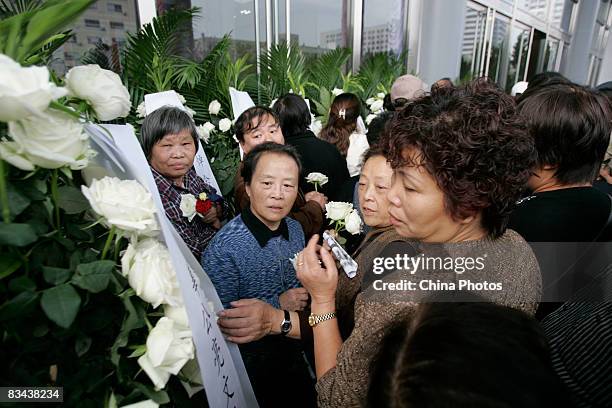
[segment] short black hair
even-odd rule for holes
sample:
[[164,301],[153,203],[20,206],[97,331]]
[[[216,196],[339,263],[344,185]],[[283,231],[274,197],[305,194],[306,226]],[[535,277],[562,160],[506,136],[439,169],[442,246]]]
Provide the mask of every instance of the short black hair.
[[172,134],[177,134],[186,129],[189,130],[194,142],[197,151],[199,147],[198,140],[198,136],[193,119],[184,111],[177,107],[171,106],[164,106],[147,115],[143,122],[140,133],[139,141],[147,160],[150,160],[152,151],[154,145],[167,135]]
[[368,127],[367,134],[366,134],[368,141],[370,145],[377,144],[386,126],[390,119],[394,116],[395,112],[393,111],[384,111],[373,118]]
[[[265,116],[269,116],[273,118],[276,123],[280,123],[278,117],[270,108],[262,106],[253,106],[242,113],[235,122],[235,134],[237,139],[242,143],[244,142],[244,135],[250,131],[256,129],[260,126],[262,121]],[[256,123],[253,125],[253,119],[256,119]]]
[[480,296],[464,293],[457,296],[461,301],[453,303],[450,299],[421,304],[411,322],[406,320],[395,323],[383,340],[379,354],[372,362],[367,407],[418,407],[441,408],[450,406],[460,408],[483,407],[521,407],[532,408],[545,406],[564,407],[572,406],[569,397],[569,393],[556,374],[552,366],[546,337],[537,320],[520,311],[509,307],[489,303]]
[[311,114],[305,101],[301,96],[290,93],[282,96],[274,103],[272,110],[277,114],[283,134],[286,139],[300,134],[306,131],[311,123]]
[[241,175],[246,185],[249,185],[256,170],[257,165],[263,154],[270,153],[285,155],[293,159],[296,163],[298,167],[298,180],[301,175],[302,169],[302,164],[296,149],[292,146],[288,145],[283,145],[272,142],[267,142],[256,146],[244,157],[243,163],[243,167],[241,171]]
[[530,135],[534,139],[537,151],[537,166],[547,165],[556,167],[555,177],[561,184],[592,183],[597,176],[609,142],[611,129],[610,120],[610,106],[606,97],[597,91],[578,85],[568,83],[544,86],[520,101],[518,105],[519,112],[526,119]]
[[524,99],[538,92],[540,88],[556,85],[565,84],[572,84],[572,82],[561,74],[557,72],[549,71],[545,71],[547,72],[542,72],[535,75],[529,80],[527,87],[523,93],[517,95],[516,100],[518,104]]

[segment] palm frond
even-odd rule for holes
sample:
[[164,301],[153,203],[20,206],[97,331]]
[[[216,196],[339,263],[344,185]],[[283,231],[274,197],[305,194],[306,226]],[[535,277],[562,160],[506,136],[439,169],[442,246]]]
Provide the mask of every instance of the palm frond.
[[[165,84],[167,76],[174,76],[174,71],[170,74],[166,71],[171,68],[168,63],[172,58],[177,43],[182,34],[191,22],[193,17],[199,9],[194,8],[186,10],[170,10],[155,19],[149,24],[144,25],[138,33],[128,35],[127,44],[124,53],[124,70],[126,76],[134,86],[138,86],[149,92],[159,91],[159,86]],[[157,72],[151,72],[154,68]]]
[[0,19],[8,18],[8,17],[27,12],[36,10],[42,6],[43,2],[42,0],[0,0]]
[[288,47],[286,43],[282,43],[274,46],[269,50],[262,53],[260,59],[260,104],[268,104],[271,100],[280,96],[292,90],[297,93],[303,93],[307,83],[306,76],[305,59],[298,45],[292,44]]
[[405,58],[405,52],[398,56],[392,53],[377,53],[366,59],[361,65],[359,72],[354,78],[363,88],[362,98],[366,99],[374,95],[377,91],[384,92],[388,92],[393,82],[398,77],[406,73]]
[[326,53],[320,56],[310,63],[307,70],[309,81],[315,84],[319,87],[324,87],[330,90],[340,85],[343,73],[343,69],[351,54],[350,50],[346,48],[337,48]]

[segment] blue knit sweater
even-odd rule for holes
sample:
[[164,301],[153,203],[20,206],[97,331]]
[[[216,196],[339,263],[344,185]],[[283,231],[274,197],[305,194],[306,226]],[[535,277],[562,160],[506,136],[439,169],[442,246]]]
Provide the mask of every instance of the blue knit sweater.
[[305,247],[303,229],[298,222],[289,218],[285,218],[289,234],[288,240],[281,236],[271,237],[263,248],[245,224],[241,214],[226,224],[215,236],[208,245],[202,256],[202,265],[215,287],[221,301],[225,308],[230,308],[229,303],[240,299],[257,298],[279,308],[279,295],[288,290],[300,286],[290,259]]

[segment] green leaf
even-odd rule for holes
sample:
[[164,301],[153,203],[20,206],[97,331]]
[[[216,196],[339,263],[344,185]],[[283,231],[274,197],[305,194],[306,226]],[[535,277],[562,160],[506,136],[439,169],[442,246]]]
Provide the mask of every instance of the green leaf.
[[163,404],[169,403],[170,401],[168,394],[164,391],[154,391],[152,387],[139,383],[135,382],[133,385],[143,393],[147,397],[160,405]]
[[81,302],[81,298],[75,289],[69,284],[65,284],[45,290],[41,298],[41,306],[47,317],[61,327],[68,328],[73,322],[79,310]]
[[115,267],[114,262],[109,260],[102,260],[78,265],[76,272],[72,279],[72,283],[80,287],[93,293],[98,293],[105,289],[108,285],[111,275],[111,274]]
[[75,351],[78,357],[82,357],[90,348],[91,347],[92,341],[91,337],[87,336],[80,336],[76,338],[75,347]]
[[0,259],[0,280],[10,275],[20,268],[23,262],[20,257],[14,254],[8,253],[4,253]]
[[59,197],[58,202],[60,208],[64,210],[68,214],[77,214],[82,212],[89,208],[89,203],[80,190],[74,187],[70,186],[62,186],[58,188],[58,193]]
[[17,223],[0,223],[0,245],[11,245],[21,247],[28,245],[37,240],[37,236],[33,229],[29,224]]
[[44,280],[48,283],[54,285],[58,285],[63,283],[67,281],[70,277],[71,273],[70,269],[60,268],[55,267],[43,266],[42,269]]
[[19,292],[30,291],[32,292],[36,290],[36,285],[33,280],[26,276],[20,276],[15,278],[10,281],[8,286],[10,291],[18,293]]
[[142,345],[140,345],[136,347],[132,353],[127,357],[129,358],[134,358],[139,357],[145,354],[147,349],[146,346],[146,344]]
[[20,192],[10,183],[7,187],[7,192],[8,196],[10,213],[13,217],[17,216],[23,212],[29,205],[31,201],[29,198]]
[[38,299],[38,293],[26,291],[20,293],[0,306],[0,321],[6,321],[29,313],[35,306]]

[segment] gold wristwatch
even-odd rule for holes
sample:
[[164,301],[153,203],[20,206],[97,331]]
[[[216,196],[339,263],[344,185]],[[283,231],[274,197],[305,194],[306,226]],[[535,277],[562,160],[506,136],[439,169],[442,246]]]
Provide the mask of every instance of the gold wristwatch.
[[313,314],[311,313],[308,319],[308,322],[311,327],[313,327],[322,322],[336,318],[336,313],[334,312],[331,312],[320,315]]

